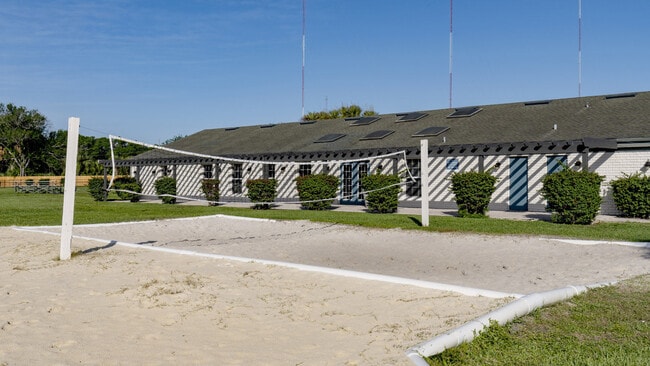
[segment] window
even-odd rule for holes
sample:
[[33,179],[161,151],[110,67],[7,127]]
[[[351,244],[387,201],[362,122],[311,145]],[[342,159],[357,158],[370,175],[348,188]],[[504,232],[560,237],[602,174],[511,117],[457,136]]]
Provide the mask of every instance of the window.
[[168,166],[166,165],[162,165],[164,166],[160,166],[162,176],[168,176]]
[[558,172],[563,170],[566,165],[567,167],[567,160],[568,156],[566,155],[558,155],[556,156],[547,156],[547,173],[550,174]]
[[300,164],[299,167],[299,176],[302,176],[311,175],[311,164]]
[[263,178],[266,179],[275,179],[275,164],[264,164],[263,171]]
[[448,158],[446,162],[446,170],[451,171],[458,171],[459,169],[459,160],[456,158]]
[[367,162],[362,162],[358,164],[359,178],[359,200],[364,200],[365,198],[364,194],[360,192],[362,192],[361,186],[361,182],[365,176],[366,177],[368,174],[368,167],[369,163]]
[[[411,175],[407,178],[406,191],[406,195],[413,197],[417,197],[421,196],[421,191],[420,176],[421,172],[420,167],[420,159],[407,159],[407,167]],[[415,180],[410,177],[412,176]]]
[[239,164],[232,164],[232,193],[235,194],[241,194],[242,192],[242,181],[243,167],[241,163],[237,163]]
[[203,175],[204,179],[209,179],[213,178],[213,166],[210,164],[206,164],[208,165],[203,165]]

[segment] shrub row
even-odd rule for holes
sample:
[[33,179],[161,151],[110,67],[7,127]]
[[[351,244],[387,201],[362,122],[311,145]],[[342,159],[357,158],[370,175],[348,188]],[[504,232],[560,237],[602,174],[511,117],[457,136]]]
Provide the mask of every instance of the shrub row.
[[336,196],[340,181],[339,178],[331,175],[323,174],[317,174],[313,175],[307,175],[296,178],[296,185],[300,201],[303,208],[311,210],[322,210],[329,209]]
[[650,176],[643,175],[638,173],[625,176],[609,183],[612,188],[613,198],[617,208],[627,217],[643,218],[646,219],[650,218]]
[[596,173],[584,171],[576,171],[566,168],[558,172],[546,175],[543,179],[543,186],[541,192],[542,196],[547,200],[547,210],[552,212],[551,217],[551,221],[556,223],[573,224],[591,224],[594,220],[600,208],[602,199],[600,195],[600,185],[604,178]]
[[177,194],[177,190],[176,181],[173,177],[165,176],[158,179],[154,182],[154,186],[156,193],[161,200],[163,204],[172,204],[176,203],[176,197],[172,197]]
[[[566,168],[558,172],[543,177],[541,195],[547,200],[547,210],[552,212],[551,221],[556,223],[575,224],[589,224],[593,222],[600,208],[602,201],[599,192],[604,177],[592,172],[579,171]],[[457,172],[451,176],[451,190],[455,195],[459,216],[485,216],[498,179],[489,172]],[[650,219],[650,177],[637,173],[612,181],[613,197],[617,207],[625,216]],[[364,196],[369,212],[389,213],[397,211],[400,178],[396,175],[372,174],[362,178],[362,189],[367,192]],[[340,182],[339,177],[323,174],[296,177],[297,190],[304,209],[323,210],[330,208],[336,196]],[[254,203],[256,208],[268,209],[276,197],[277,180],[272,179],[255,179],[246,182],[248,198]],[[171,177],[162,177],[154,183],[156,193],[164,203],[176,203],[176,198],[165,195],[176,195],[176,180]],[[207,200],[214,204],[220,199],[219,179],[204,179],[201,183],[201,188]],[[96,201],[106,200],[103,178],[91,178],[88,183],[89,192]],[[141,186],[134,177],[119,177],[114,182],[115,189],[141,192]],[[136,202],[140,200],[140,195],[127,192],[116,192],[121,199]]]
[[251,202],[255,203],[254,207],[260,209],[270,209],[270,204],[276,199],[276,191],[277,181],[274,179],[255,179],[246,181],[247,195]]
[[495,185],[498,179],[489,172],[466,172],[453,174],[451,178],[451,189],[454,194],[458,209],[459,216],[466,217],[485,216],[492,196],[496,188]]
[[371,174],[362,178],[362,189],[366,192],[364,197],[367,207],[370,212],[383,213],[392,213],[397,211],[398,203],[398,195],[401,189],[398,184],[402,181],[398,175],[378,174]]
[[219,200],[220,196],[220,192],[219,185],[220,181],[217,179],[203,179],[201,182],[201,189],[209,203],[210,206],[215,206]]

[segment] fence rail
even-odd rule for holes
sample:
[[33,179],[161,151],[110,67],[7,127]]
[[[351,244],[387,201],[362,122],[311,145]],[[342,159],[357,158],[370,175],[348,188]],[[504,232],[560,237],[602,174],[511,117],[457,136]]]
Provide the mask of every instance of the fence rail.
[[[33,184],[38,185],[39,181],[49,180],[49,185],[54,186],[63,186],[62,182],[63,176],[15,176],[17,177],[9,176],[2,176],[0,179],[0,188],[12,188],[16,186],[26,186],[30,179]],[[76,176],[76,186],[87,186],[90,179],[95,177],[93,176]]]

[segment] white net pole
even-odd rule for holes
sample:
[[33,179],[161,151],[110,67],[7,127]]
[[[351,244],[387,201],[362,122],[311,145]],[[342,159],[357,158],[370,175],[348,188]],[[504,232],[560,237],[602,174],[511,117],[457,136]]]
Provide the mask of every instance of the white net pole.
[[420,142],[420,166],[421,200],[421,223],[423,227],[429,227],[429,183],[428,170],[429,163],[428,144],[428,140],[422,139]]
[[72,117],[68,119],[68,130],[66,156],[65,173],[64,196],[61,235],[60,256],[60,260],[67,260],[71,258],[71,251],[72,231],[74,215],[74,204],[76,181],[76,171],[78,147],[79,125],[79,118]]

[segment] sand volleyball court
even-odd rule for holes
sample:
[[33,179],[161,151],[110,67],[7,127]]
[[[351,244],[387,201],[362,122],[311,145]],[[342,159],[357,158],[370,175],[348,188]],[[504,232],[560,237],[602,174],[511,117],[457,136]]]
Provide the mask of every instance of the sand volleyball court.
[[[104,240],[74,239],[72,249],[78,253],[69,261],[58,261],[59,237],[45,232],[57,232],[59,228],[37,228],[43,233],[1,227],[0,262],[0,365],[37,364],[111,364],[332,365],[409,365],[405,349],[501,306],[512,299],[462,295],[474,291],[490,294],[525,294],[575,284],[586,284],[623,279],[650,271],[650,248],[607,244],[580,245],[545,239],[431,233],[397,230],[375,230],[297,221],[291,222],[252,221],[218,216],[202,218],[74,227],[74,235]],[[449,291],[388,282],[377,279],[364,279],[282,266],[282,262],[416,280],[468,291]],[[216,256],[261,259],[280,263],[276,265],[248,261],[220,259]],[[156,251],[151,248],[165,248],[167,252]]]

